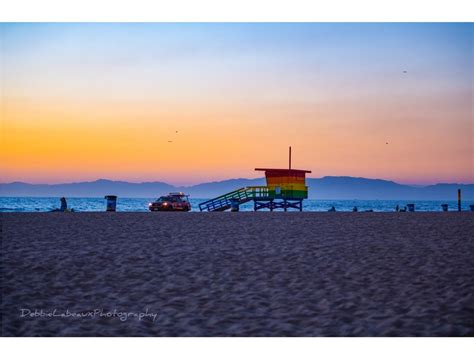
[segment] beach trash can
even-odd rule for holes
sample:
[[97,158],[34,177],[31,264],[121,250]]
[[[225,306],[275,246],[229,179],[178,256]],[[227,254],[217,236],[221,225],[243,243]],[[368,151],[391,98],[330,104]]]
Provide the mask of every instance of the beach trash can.
[[443,204],[441,205],[443,212],[448,212],[448,204]]
[[234,199],[230,199],[231,207],[231,212],[238,212],[239,210],[239,201],[240,200],[232,198]]
[[407,204],[408,213],[409,212],[415,212],[415,204]]
[[470,205],[470,211],[474,212],[474,205]]
[[116,210],[116,206],[117,196],[113,195],[107,195],[106,197],[105,195],[106,203],[106,211],[109,212],[115,212]]

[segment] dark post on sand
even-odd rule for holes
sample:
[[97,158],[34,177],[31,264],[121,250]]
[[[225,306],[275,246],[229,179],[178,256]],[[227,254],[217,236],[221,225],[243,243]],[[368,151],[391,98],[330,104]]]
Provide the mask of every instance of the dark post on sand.
[[461,189],[458,189],[458,211],[461,211]]

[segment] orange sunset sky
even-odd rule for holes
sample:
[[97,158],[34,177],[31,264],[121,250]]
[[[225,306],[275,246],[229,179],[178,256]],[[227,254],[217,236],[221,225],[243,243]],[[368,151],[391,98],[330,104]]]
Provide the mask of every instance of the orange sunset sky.
[[473,24],[279,24],[0,24],[1,92],[1,182],[56,183],[104,178],[131,181],[159,181],[185,185],[230,178],[263,176],[254,167],[287,167],[287,146],[293,147],[293,167],[312,170],[310,177],[342,175],[388,179],[403,183],[422,184],[441,182],[474,182],[473,149]]

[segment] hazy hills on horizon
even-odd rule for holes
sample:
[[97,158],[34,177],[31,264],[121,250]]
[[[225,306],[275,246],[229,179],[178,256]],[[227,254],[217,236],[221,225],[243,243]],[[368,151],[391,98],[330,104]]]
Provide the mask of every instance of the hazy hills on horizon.
[[[240,178],[220,181],[203,183],[187,187],[174,186],[163,182],[149,182],[137,183],[100,179],[95,181],[57,184],[33,184],[18,182],[0,184],[0,197],[57,197],[61,196],[72,197],[102,197],[108,194],[113,194],[122,197],[144,197],[148,198],[157,197],[173,191],[181,191],[189,194],[191,198],[212,198],[245,186],[252,186],[265,185],[265,178],[249,179]],[[441,183],[427,186],[414,186],[401,184],[388,180],[341,176],[327,176],[320,178],[307,178],[307,184],[309,188],[309,198],[314,199],[378,199],[401,200],[411,199],[416,200],[457,200],[457,188],[462,190],[462,200],[474,200],[474,184]]]

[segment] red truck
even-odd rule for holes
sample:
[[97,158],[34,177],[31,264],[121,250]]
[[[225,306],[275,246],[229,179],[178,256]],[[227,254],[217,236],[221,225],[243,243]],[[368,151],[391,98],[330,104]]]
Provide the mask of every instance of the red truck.
[[156,211],[191,211],[191,205],[189,201],[188,196],[181,192],[173,192],[175,193],[170,193],[166,196],[159,197],[156,201],[149,203],[149,210],[153,212]]

